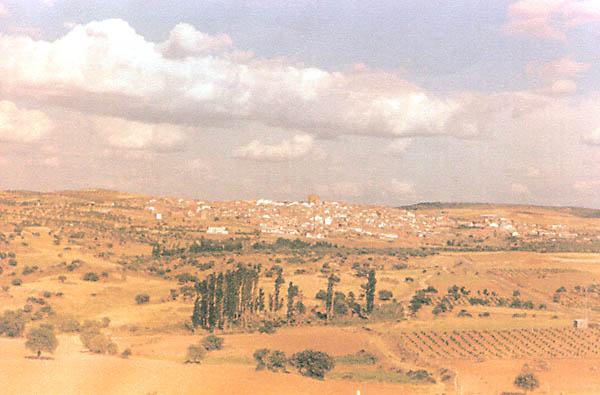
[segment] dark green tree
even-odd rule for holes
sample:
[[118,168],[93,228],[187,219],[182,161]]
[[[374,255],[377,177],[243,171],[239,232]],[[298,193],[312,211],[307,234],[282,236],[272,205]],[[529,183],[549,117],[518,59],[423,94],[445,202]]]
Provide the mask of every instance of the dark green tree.
[[298,287],[296,286],[290,281],[289,283],[287,297],[287,309],[286,318],[289,320],[293,318],[294,314],[294,299],[299,293]]
[[325,373],[333,368],[335,364],[333,358],[324,352],[311,350],[304,350],[304,351],[293,354],[289,361],[294,367],[298,369],[299,373],[305,376],[323,379]]
[[58,341],[55,335],[54,330],[46,326],[41,327],[32,329],[26,334],[27,340],[25,346],[32,351],[36,353],[38,358],[40,357],[42,351],[50,353],[54,353],[58,345]]
[[522,373],[517,376],[514,382],[515,386],[526,391],[531,391],[539,387],[539,381],[535,375],[531,373]]
[[376,285],[375,270],[371,269],[368,274],[368,278],[366,288],[366,313],[368,314],[372,313],[374,305],[375,291]]
[[275,281],[274,300],[274,310],[275,312],[279,311],[282,305],[282,303],[279,298],[281,285],[285,282],[282,276],[281,271]]
[[328,284],[326,294],[326,311],[327,319],[330,320],[333,318],[333,307],[334,287],[335,283],[339,282],[341,280],[332,273],[328,279]]

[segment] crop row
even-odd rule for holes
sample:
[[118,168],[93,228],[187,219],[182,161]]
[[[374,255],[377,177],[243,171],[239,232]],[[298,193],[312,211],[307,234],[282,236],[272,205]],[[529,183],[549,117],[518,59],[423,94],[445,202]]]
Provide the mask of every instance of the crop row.
[[477,330],[447,331],[425,331],[401,332],[394,335],[397,343],[407,354],[421,358],[447,360],[458,359],[489,359],[532,358],[568,358],[589,357],[598,358],[600,354],[600,329],[596,328],[579,329],[571,328],[551,328],[544,329]]

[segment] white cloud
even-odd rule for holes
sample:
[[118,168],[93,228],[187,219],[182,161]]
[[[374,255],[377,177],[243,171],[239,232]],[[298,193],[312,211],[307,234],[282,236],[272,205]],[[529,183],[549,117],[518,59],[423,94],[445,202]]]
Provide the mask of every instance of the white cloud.
[[503,31],[508,34],[524,34],[533,36],[539,38],[553,40],[566,40],[566,34],[565,32],[568,28],[577,26],[587,23],[600,21],[600,3],[596,0],[520,0],[510,4],[508,11],[508,21],[503,27]]
[[38,140],[49,133],[53,127],[53,123],[47,115],[40,111],[19,108],[13,103],[9,101],[0,101],[0,141],[30,143]]
[[549,91],[549,93],[558,94],[570,94],[576,91],[577,87],[577,83],[575,81],[571,80],[556,80],[552,85]]
[[191,56],[197,56],[209,53],[221,51],[232,46],[232,41],[230,37],[224,34],[213,36],[197,31],[194,27],[188,24],[182,23],[175,26],[171,31],[168,40],[157,47],[160,52],[167,58],[183,58]]
[[0,3],[0,18],[8,16],[8,11],[6,7],[3,3]]
[[253,140],[248,144],[238,148],[234,151],[233,156],[235,157],[255,160],[274,161],[276,162],[297,159],[307,154],[313,147],[314,138],[309,135],[295,135],[292,139],[281,141],[280,143],[273,145],[264,144],[257,140]]
[[97,130],[101,136],[105,138],[106,142],[113,147],[125,149],[136,149],[173,150],[181,147],[185,138],[185,132],[181,126],[161,123],[154,124],[132,121],[111,117],[95,117],[93,120]]
[[11,53],[9,57],[0,57],[0,70],[3,76],[0,92],[72,108],[76,110],[146,122],[228,127],[244,122],[257,122],[273,127],[313,134],[333,136],[346,134],[397,137],[425,135],[446,135],[470,137],[480,134],[482,119],[475,119],[469,108],[478,102],[467,96],[441,98],[401,79],[398,75],[358,68],[335,72],[288,64],[283,60],[258,60],[236,56],[235,51],[223,52],[231,46],[228,36],[208,36],[185,24],[175,26],[167,43],[157,44],[147,41],[122,20],[112,19],[73,27],[67,34],[53,42],[35,40],[21,36],[0,35],[0,53]]
[[585,63],[574,61],[571,55],[551,62],[540,64],[533,62],[526,66],[526,73],[537,78],[540,84],[545,85],[541,92],[542,93],[555,94],[559,95],[570,94],[576,91],[577,87],[577,83],[575,80],[580,74],[585,72],[591,67],[591,63]]
[[576,62],[572,56],[567,56],[557,60],[539,65],[535,63],[528,64],[526,71],[530,74],[537,75],[542,82],[549,83],[561,79],[574,79],[580,74],[585,72],[591,67],[591,63]]

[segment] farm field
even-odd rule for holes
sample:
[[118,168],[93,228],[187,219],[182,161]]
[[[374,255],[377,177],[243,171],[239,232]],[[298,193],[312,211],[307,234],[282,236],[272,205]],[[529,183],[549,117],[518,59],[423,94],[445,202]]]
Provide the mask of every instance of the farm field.
[[[558,208],[483,205],[479,206],[408,209],[348,207],[347,212],[382,211],[391,219],[421,212],[428,218],[459,218],[454,226],[427,237],[383,241],[367,234],[313,239],[304,235],[283,236],[260,231],[264,215],[255,202],[202,202],[214,211],[204,216],[193,201],[92,190],[50,193],[0,192],[0,377],[4,394],[51,393],[178,394],[182,393],[343,394],[449,393],[480,394],[520,391],[513,383],[519,374],[533,374],[539,382],[533,393],[593,393],[600,385],[596,372],[600,365],[600,232],[597,218]],[[491,227],[468,226],[491,216],[518,226],[561,226],[577,237],[520,239]],[[294,358],[306,350],[320,352],[331,361],[319,377],[308,374]],[[32,332],[38,329],[57,337],[57,346],[42,348],[39,358],[34,347],[26,347]],[[211,334],[223,341],[217,348],[199,345]],[[328,205],[306,207],[315,216]],[[282,221],[293,222],[296,214],[288,212]],[[586,320],[583,328],[574,328],[574,320]],[[166,216],[157,221],[157,206]]]

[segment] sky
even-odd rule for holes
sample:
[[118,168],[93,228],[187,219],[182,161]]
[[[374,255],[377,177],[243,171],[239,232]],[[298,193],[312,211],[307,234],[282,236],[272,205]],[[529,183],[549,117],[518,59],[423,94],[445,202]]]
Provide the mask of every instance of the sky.
[[0,0],[0,189],[52,190],[102,188],[131,192],[215,200],[253,199],[302,200],[313,193],[327,200],[394,206],[426,201],[506,203],[600,207],[600,0],[484,0],[278,1],[50,0]]

